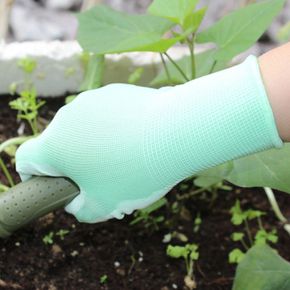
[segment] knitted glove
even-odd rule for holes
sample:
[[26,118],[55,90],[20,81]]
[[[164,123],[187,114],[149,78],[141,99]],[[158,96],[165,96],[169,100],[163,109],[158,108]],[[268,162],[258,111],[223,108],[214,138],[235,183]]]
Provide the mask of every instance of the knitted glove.
[[94,223],[114,217],[120,218],[136,209],[145,207],[162,197],[175,185],[182,180],[200,171],[227,161],[270,148],[283,146],[278,134],[273,115],[260,74],[257,58],[250,55],[243,63],[225,70],[171,88],[155,89],[123,84],[112,84],[99,89],[81,93],[74,101],[60,109],[49,126],[40,136],[25,143],[18,149],[16,156],[16,167],[22,178],[26,179],[33,175],[66,176],[73,180],[80,188],[80,194],[64,208],[80,221]]

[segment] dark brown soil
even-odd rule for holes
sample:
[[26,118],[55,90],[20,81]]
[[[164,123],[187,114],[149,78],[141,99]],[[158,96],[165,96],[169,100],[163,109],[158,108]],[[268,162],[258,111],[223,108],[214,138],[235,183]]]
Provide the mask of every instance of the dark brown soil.
[[[219,191],[215,203],[210,202],[211,197],[209,193],[196,196],[179,204],[181,211],[175,214],[170,209],[178,194],[183,194],[193,190],[192,181],[188,181],[186,191],[183,185],[179,185],[167,195],[169,201],[167,206],[157,211],[154,216],[164,215],[165,221],[160,225],[158,230],[146,229],[143,225],[129,226],[132,216],[120,221],[114,220],[103,223],[90,225],[78,223],[72,216],[60,210],[36,221],[16,233],[8,239],[0,241],[0,289],[67,289],[154,290],[184,289],[185,266],[183,260],[174,260],[166,255],[167,244],[163,242],[164,235],[170,232],[177,231],[184,234],[190,243],[199,243],[200,256],[195,268],[195,272],[198,290],[230,290],[235,272],[235,266],[228,264],[228,253],[239,244],[232,242],[229,235],[238,229],[231,225],[229,211],[238,197],[244,209],[251,208],[267,211],[267,216],[263,218],[264,224],[267,229],[277,228],[279,236],[279,242],[274,246],[284,258],[290,260],[289,235],[284,231],[272,212],[265,195],[261,189],[242,189],[235,187],[230,191]],[[0,138],[3,140],[17,135],[18,124],[13,113],[7,107],[8,98],[3,96],[0,100]],[[284,193],[277,192],[277,198],[285,215],[290,218],[290,196]],[[55,233],[62,229],[70,230],[63,240],[58,236],[53,237],[53,245],[47,245],[42,241],[43,237],[52,231]],[[193,221],[199,212],[203,221],[197,234],[193,232],[194,225]],[[64,102],[50,100],[47,107],[54,111],[58,107]],[[54,113],[44,109],[41,115],[50,119]],[[104,284],[100,284],[100,279],[103,275],[107,275],[107,280]],[[258,226],[253,222],[250,227],[254,234]],[[172,239],[171,244],[183,244],[179,239]],[[10,165],[10,159],[3,155],[6,161]],[[1,181],[6,182],[1,174]]]

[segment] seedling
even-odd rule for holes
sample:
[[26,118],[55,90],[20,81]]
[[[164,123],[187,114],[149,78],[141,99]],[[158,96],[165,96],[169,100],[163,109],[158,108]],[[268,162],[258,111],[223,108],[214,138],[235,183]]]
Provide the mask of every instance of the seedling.
[[108,276],[105,274],[106,275],[102,275],[100,278],[100,284],[106,284],[108,280]]
[[54,243],[54,239],[53,241],[54,236],[54,232],[50,231],[52,232],[50,232],[46,235],[44,236],[42,240],[44,243],[44,244],[49,245],[50,243],[50,245]]
[[56,231],[56,235],[60,237],[61,240],[64,240],[64,238],[69,232],[69,230],[61,229],[57,232]]
[[[269,232],[266,231],[263,225],[261,217],[265,215],[265,213],[261,211],[257,210],[249,209],[245,211],[242,210],[238,199],[235,204],[230,211],[232,215],[231,221],[233,225],[237,226],[244,225],[244,232],[235,232],[231,235],[231,239],[235,242],[240,242],[246,252],[250,247],[256,245],[264,245],[268,243],[277,243],[278,239],[277,233],[275,229]],[[229,257],[229,263],[239,263],[244,257],[245,253],[238,248],[236,248],[230,252]],[[249,221],[256,219],[259,229],[256,233],[254,237],[249,226]]]
[[130,223],[130,225],[134,225],[140,223],[142,223],[146,229],[147,229],[159,230],[159,225],[164,221],[164,217],[163,215],[153,216],[152,214],[159,209],[164,206],[167,202],[166,198],[161,198],[161,199],[151,205],[150,206],[143,209],[139,210],[134,213],[134,218]]
[[196,287],[196,282],[194,276],[194,264],[198,259],[199,258],[198,245],[194,244],[187,244],[184,246],[176,246],[168,245],[167,250],[167,255],[173,258],[180,259],[178,258],[183,258],[185,262],[186,268],[187,273],[184,279],[185,285],[190,289],[195,289]]
[[18,66],[24,73],[24,81],[18,82],[11,84],[10,88],[10,92],[13,96],[17,92],[19,93],[20,97],[15,100],[11,101],[9,104],[11,108],[18,111],[18,118],[22,120],[26,120],[29,124],[34,135],[38,134],[39,130],[37,121],[38,113],[39,108],[45,104],[45,101],[37,101],[37,91],[32,81],[31,76],[37,66],[36,61],[30,58],[25,58],[18,61]]

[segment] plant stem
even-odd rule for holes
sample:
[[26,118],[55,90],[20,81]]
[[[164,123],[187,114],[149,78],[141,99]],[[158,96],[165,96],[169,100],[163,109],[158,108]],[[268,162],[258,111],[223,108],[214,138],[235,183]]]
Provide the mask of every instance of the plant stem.
[[245,250],[248,250],[249,248],[249,247],[246,243],[244,239],[242,237],[241,242]]
[[188,39],[187,41],[190,52],[191,62],[191,78],[192,80],[196,78],[196,66],[195,62],[194,47],[194,38],[191,40]]
[[5,164],[2,159],[1,157],[0,159],[0,166],[3,172],[9,183],[9,184],[11,187],[15,185],[13,179],[8,170]]
[[215,67],[217,63],[217,60],[214,60],[214,61],[209,73],[213,73]]
[[286,218],[282,213],[280,209],[277,201],[275,197],[274,193],[272,189],[268,187],[264,187],[264,190],[267,196],[273,210],[275,214],[278,219],[279,220],[284,224],[284,228],[290,235],[290,224],[288,220]]
[[166,56],[169,60],[176,68],[178,70],[185,80],[186,81],[190,81],[186,75],[176,62],[169,56],[167,52],[165,52],[164,55],[166,55]]
[[193,260],[189,258],[190,259],[189,262],[189,266],[187,270],[187,275],[192,278],[193,276],[193,268],[194,264]]
[[264,229],[261,218],[259,217],[257,217],[259,227],[261,230],[265,230]]
[[5,148],[12,145],[19,145],[32,138],[36,136],[20,136],[22,137],[17,137],[9,139],[0,144],[0,153],[2,153]]
[[182,196],[178,195],[177,196],[177,200],[182,200],[187,199],[191,197],[199,194],[211,188],[211,186],[207,187],[200,188],[198,189],[183,195]]
[[170,84],[172,84],[172,81],[168,68],[163,55],[161,52],[160,55],[164,69],[168,80],[169,85]]
[[[21,144],[32,137],[34,136],[32,136],[26,137],[28,136],[23,137],[22,135],[22,137],[18,137],[12,138],[0,144],[0,154],[3,152],[6,147],[13,145],[17,145]],[[0,158],[0,166],[4,174],[8,181],[10,186],[14,186],[15,185],[13,179],[6,166],[1,157]]]
[[252,235],[250,231],[249,225],[247,220],[245,219],[244,221],[245,227],[248,237],[250,244],[253,245],[253,240]]

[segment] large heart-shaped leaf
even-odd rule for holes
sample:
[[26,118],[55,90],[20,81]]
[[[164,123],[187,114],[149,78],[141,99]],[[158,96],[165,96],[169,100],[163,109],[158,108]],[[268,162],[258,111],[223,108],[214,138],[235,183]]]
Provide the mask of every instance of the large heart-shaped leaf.
[[266,245],[260,246],[255,246],[249,250],[243,259],[239,264],[237,269],[236,276],[234,281],[233,290],[290,290],[290,264],[279,256],[273,249]]
[[215,58],[218,60],[230,60],[235,56],[251,47],[260,37],[266,30],[273,20],[282,9],[286,1],[287,0],[269,0],[246,6],[246,7],[235,11],[227,15],[217,22],[212,26],[198,34],[197,38],[197,42],[201,43],[212,42],[216,43],[218,47]]
[[232,161],[230,165],[231,170],[229,170],[226,175],[224,169],[224,164],[202,172],[197,175],[200,176],[207,177],[211,179],[216,178],[224,179],[236,185],[244,187],[268,187],[290,193],[290,143],[286,143],[282,149],[274,149],[251,155]]
[[179,38],[163,39],[162,36],[175,24],[168,20],[160,17],[149,15],[130,15],[113,10],[111,8],[101,5],[100,5],[82,13],[78,17],[79,21],[78,40],[84,50],[98,54],[116,53],[134,51],[150,51],[163,52],[179,40]]

